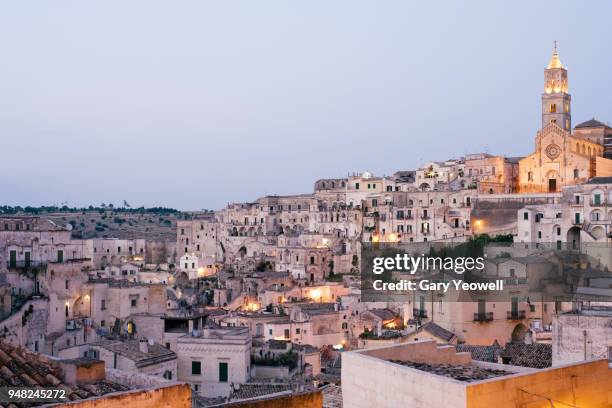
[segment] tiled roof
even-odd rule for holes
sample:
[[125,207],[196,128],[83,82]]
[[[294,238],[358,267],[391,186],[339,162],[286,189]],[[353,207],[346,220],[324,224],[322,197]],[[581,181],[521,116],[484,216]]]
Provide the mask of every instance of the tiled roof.
[[462,344],[458,344],[455,349],[459,352],[470,352],[473,360],[475,360],[494,363],[498,363],[499,359],[498,359],[501,352],[502,348],[499,344],[495,343],[493,345],[487,346],[476,345]]
[[240,400],[254,398],[277,393],[291,391],[293,387],[288,383],[242,383],[244,384],[236,385],[230,396],[230,401]]
[[167,361],[175,360],[177,357],[175,353],[169,349],[157,343],[147,344],[147,352],[140,351],[140,339],[104,339],[91,344],[91,345],[103,348],[123,356],[135,362],[139,367],[162,362]]
[[550,344],[536,343],[532,344],[516,343],[511,342],[502,347],[496,342],[489,346],[462,344],[456,346],[457,352],[470,352],[474,360],[496,363],[500,362],[499,360],[500,356],[505,364],[520,366],[532,368],[543,368],[550,367],[552,362],[552,347]]
[[577,129],[583,128],[602,127],[607,127],[607,125],[606,124],[599,121],[594,118],[591,119],[586,121],[579,124],[574,127]]
[[342,391],[342,387],[334,384],[327,384],[323,389],[323,408],[342,408],[343,406]]
[[550,367],[552,363],[552,345],[540,343],[527,344],[521,343],[507,343],[501,354],[504,363],[519,366],[534,368],[543,368]]
[[299,306],[302,311],[303,312],[309,315],[314,315],[331,313],[335,312],[337,307],[337,303],[306,303]]
[[267,341],[270,349],[279,350],[286,350],[289,343],[289,341],[283,340],[278,340],[272,339]]
[[[12,346],[7,343],[0,342],[0,387],[60,387],[66,389],[68,398],[72,400],[78,400],[96,397],[110,393],[129,390],[127,386],[105,380],[85,385],[66,385],[62,379],[62,372],[57,362],[46,358],[38,354]],[[41,405],[45,403],[29,403],[29,406]],[[27,405],[15,403],[11,406],[19,407]]]
[[586,183],[589,184],[612,184],[612,177],[596,177],[591,179]]
[[485,380],[488,379],[508,375],[513,373],[507,371],[480,367],[472,365],[432,364],[398,360],[387,360],[393,363],[424,371],[438,375],[448,377],[460,381],[468,382]]
[[388,320],[393,320],[397,316],[396,313],[389,309],[384,308],[386,309],[371,309],[367,311],[385,321]]
[[433,322],[429,322],[420,327],[419,330],[423,330],[435,336],[448,342],[455,338],[455,334],[447,330]]

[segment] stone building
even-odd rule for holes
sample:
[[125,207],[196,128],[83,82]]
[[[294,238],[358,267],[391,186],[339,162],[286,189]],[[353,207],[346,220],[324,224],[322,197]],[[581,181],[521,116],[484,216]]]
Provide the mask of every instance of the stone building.
[[[431,340],[343,353],[342,360],[342,392],[344,406],[354,408],[409,406],[419,408],[471,407],[475,408],[488,407],[513,408],[517,406],[542,407],[564,405],[603,407],[609,405],[609,391],[612,387],[612,372],[607,359],[592,360],[555,367],[539,369],[505,365],[472,360],[470,352],[457,352],[454,345],[440,346]],[[588,380],[576,381],[586,375]]]
[[177,221],[177,243],[176,241],[177,254],[179,257],[186,254],[193,254],[197,256],[208,255],[216,255],[218,251],[219,235],[218,226],[220,225],[216,222],[215,215],[207,213],[198,215],[189,220],[181,220]]
[[[188,385],[170,381],[160,377],[155,377],[140,373],[129,373],[113,369],[106,369],[103,361],[97,359],[81,357],[66,359],[56,359],[24,349],[0,342],[0,380],[5,384],[33,389],[55,387],[65,391],[65,399],[53,401],[36,401],[28,402],[28,406],[46,406],[55,403],[81,408],[110,408],[124,405],[145,408],[161,407],[192,408],[191,390]],[[14,402],[8,406],[17,406]]]
[[604,157],[604,141],[607,130],[596,131],[592,123],[586,122],[578,126],[578,131],[571,132],[571,97],[568,92],[568,80],[567,71],[560,62],[555,46],[551,60],[545,71],[544,92],[542,96],[542,126],[535,139],[535,152],[519,161],[519,175],[518,188],[521,193],[548,192],[560,191],[563,186],[581,184],[593,177],[612,176],[612,161]]
[[107,369],[115,369],[130,373],[136,373],[138,372],[171,380],[177,380],[177,355],[172,351],[156,342],[142,338],[131,338],[125,339],[103,338],[95,342],[88,344],[88,348],[87,355],[94,358],[104,361]]
[[604,158],[612,159],[612,127],[593,118],[578,125],[574,128],[574,135],[581,138],[604,146]]
[[93,244],[93,264],[95,269],[103,269],[109,266],[120,266],[126,262],[134,262],[144,267],[145,261],[145,255],[146,241],[143,239],[128,239],[106,238],[97,238],[92,240]]
[[176,342],[176,352],[178,356],[178,379],[190,383],[194,392],[206,397],[230,396],[231,384],[239,384],[247,382],[251,378],[250,369],[251,337],[248,328],[214,328],[206,327],[201,330],[197,330],[178,338]]
[[511,157],[495,156],[484,153],[465,155],[464,177],[466,181],[464,187],[476,187],[479,193],[490,194],[497,194],[512,193],[516,191],[516,187],[519,169],[518,162],[521,158]]
[[[451,184],[463,177],[465,163],[461,160],[456,160],[452,159],[444,162],[437,162],[433,161],[428,163],[423,167],[416,170],[416,176],[415,184],[419,191],[428,191],[444,189],[448,189]],[[456,187],[461,188],[461,183]]]
[[447,239],[451,240],[456,239],[461,240],[471,235],[471,205],[473,198],[477,195],[476,190],[461,190],[458,191],[400,192],[383,193],[378,195],[371,195],[364,203],[364,214],[363,241],[380,242],[424,242]]
[[[609,206],[612,202],[612,177],[607,178],[594,178],[584,184],[576,186],[570,186],[563,189],[561,197],[554,203],[537,205],[528,205],[517,211],[517,242],[534,243],[549,243],[558,249],[565,248],[580,249],[582,243],[590,244],[581,248],[587,251],[595,251],[599,246],[602,254],[595,254],[607,267],[612,267],[609,251],[609,245],[612,241],[612,211]],[[606,248],[609,256],[606,256]]]
[[607,358],[612,363],[612,307],[608,305],[586,305],[568,312],[555,315],[553,325],[553,366],[576,362],[587,361],[592,359]]
[[75,240],[71,238],[71,231],[67,228],[58,225],[49,220],[38,217],[18,216],[0,217],[0,266],[1,270],[12,269],[31,269],[43,266],[50,262],[61,263],[65,261],[79,259],[92,259],[93,251],[93,245],[91,240]]

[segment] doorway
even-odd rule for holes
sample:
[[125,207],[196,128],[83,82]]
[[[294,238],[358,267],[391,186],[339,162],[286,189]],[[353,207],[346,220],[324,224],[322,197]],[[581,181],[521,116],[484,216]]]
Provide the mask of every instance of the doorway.
[[549,179],[548,182],[548,192],[556,192],[557,190],[557,180],[555,179]]

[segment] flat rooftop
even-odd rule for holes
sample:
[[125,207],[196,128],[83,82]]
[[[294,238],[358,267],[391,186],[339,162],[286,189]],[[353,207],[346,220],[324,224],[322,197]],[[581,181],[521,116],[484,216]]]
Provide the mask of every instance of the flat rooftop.
[[587,308],[584,308],[580,310],[576,310],[563,313],[565,315],[576,315],[585,316],[608,317],[612,317],[612,306],[606,306],[600,305],[602,306],[591,306]]
[[477,381],[514,374],[513,372],[480,367],[473,365],[432,364],[397,360],[387,360],[393,363],[398,364],[434,374],[455,379],[459,381],[470,382]]

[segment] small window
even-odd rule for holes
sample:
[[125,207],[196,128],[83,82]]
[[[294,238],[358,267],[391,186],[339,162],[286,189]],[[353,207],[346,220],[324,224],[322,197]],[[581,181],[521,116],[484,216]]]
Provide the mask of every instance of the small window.
[[201,362],[199,361],[192,361],[191,370],[191,374],[194,375],[201,375]]
[[219,365],[219,382],[227,382],[228,380],[228,363],[226,362],[220,362]]

